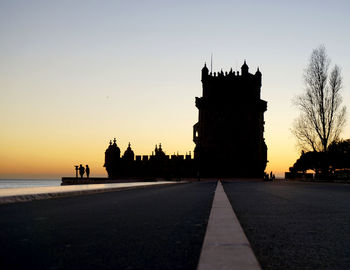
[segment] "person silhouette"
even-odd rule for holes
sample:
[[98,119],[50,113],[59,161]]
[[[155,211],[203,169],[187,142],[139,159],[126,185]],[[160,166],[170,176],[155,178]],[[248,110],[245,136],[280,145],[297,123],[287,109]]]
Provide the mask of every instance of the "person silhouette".
[[89,178],[90,173],[90,169],[88,165],[86,165],[86,170],[85,168],[87,178]]
[[79,173],[81,177],[82,179],[85,172],[85,168],[81,165],[83,164],[80,164],[79,169]]
[[75,167],[76,174],[76,178],[78,178],[78,176],[79,166],[77,165],[73,166]]

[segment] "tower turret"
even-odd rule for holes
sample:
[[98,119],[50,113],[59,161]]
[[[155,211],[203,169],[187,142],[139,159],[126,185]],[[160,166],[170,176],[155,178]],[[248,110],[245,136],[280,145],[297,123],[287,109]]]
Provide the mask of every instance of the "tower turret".
[[108,175],[109,178],[114,178],[118,176],[120,168],[120,150],[116,143],[116,139],[114,137],[113,143],[113,145],[111,140],[109,144],[109,145],[105,152],[105,162],[104,167],[106,168]]
[[255,74],[256,76],[260,76],[261,78],[262,75],[259,69],[259,68],[258,66],[256,73]]
[[202,81],[208,76],[209,72],[208,67],[207,69],[206,62],[204,66],[202,69]]
[[165,152],[163,151],[161,143],[159,143],[158,149],[156,144],[155,152],[155,156],[157,159],[162,158],[166,157],[165,156]]
[[247,64],[246,65],[246,60],[244,60],[244,63],[241,68],[241,72],[242,76],[247,75],[249,70],[249,68]]
[[207,74],[208,70],[205,64],[202,70],[202,80],[203,96],[196,98],[196,106],[199,110],[198,115],[198,121],[193,127],[193,136],[195,144],[195,159],[197,174],[204,177],[263,177],[267,161],[267,148],[264,139],[264,113],[267,107],[267,102],[260,99],[261,85],[261,74],[259,70],[255,73],[249,73],[249,68],[245,59],[240,71],[242,73],[231,71],[228,73],[221,70],[212,76]]
[[255,75],[257,78],[259,85],[261,86],[262,73],[260,71],[258,66],[256,73],[255,74]]
[[112,146],[112,140],[110,140],[109,145],[105,152],[105,160],[104,167],[105,167],[111,164],[112,156],[111,158]]
[[114,138],[113,143],[111,147],[112,150],[111,151],[113,154],[114,158],[119,159],[120,159],[120,149],[117,145],[116,142],[116,138]]
[[125,160],[129,161],[133,161],[134,159],[134,153],[132,149],[131,150],[131,146],[130,141],[128,145],[128,146],[124,153],[123,158]]

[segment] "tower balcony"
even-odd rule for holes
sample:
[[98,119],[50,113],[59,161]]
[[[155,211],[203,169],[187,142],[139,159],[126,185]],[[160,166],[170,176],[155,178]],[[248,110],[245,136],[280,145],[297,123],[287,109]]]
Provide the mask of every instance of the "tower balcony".
[[202,98],[198,97],[196,97],[195,100],[195,104],[198,109],[200,109],[202,106],[202,102],[203,104]]
[[259,103],[258,107],[259,105],[259,111],[264,112],[267,110],[267,102],[263,100],[260,100]]

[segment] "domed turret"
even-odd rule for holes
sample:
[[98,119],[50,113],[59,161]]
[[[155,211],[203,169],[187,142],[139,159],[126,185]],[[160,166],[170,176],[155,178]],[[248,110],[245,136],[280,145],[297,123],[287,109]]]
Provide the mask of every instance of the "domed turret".
[[105,160],[104,167],[108,166],[111,162],[111,158],[112,146],[112,140],[110,140],[109,145],[105,152]]
[[104,167],[106,168],[108,175],[109,178],[116,178],[120,172],[120,150],[116,143],[116,139],[114,137],[113,144],[111,140],[107,149],[105,152],[105,162]]
[[128,145],[128,146],[124,153],[123,158],[125,160],[129,161],[133,161],[134,159],[134,153],[132,149],[131,150],[131,146],[130,141]]
[[241,72],[242,76],[245,75],[249,74],[248,73],[249,68],[247,64],[246,65],[246,60],[244,60],[244,63],[241,68]]
[[120,158],[120,150],[118,146],[116,144],[116,140],[114,137],[113,143],[113,145],[111,140],[109,143],[109,145],[105,152],[105,160],[104,167],[109,168],[115,164]]
[[120,149],[117,145],[116,142],[116,138],[114,138],[113,143],[111,147],[112,151],[111,149],[111,152],[115,158],[119,159],[120,157]]
[[209,72],[209,71],[206,65],[206,61],[205,64],[203,68],[202,67],[202,72],[205,71],[205,72]]
[[259,67],[258,67],[256,72],[255,75],[255,76],[257,80],[259,85],[261,86],[262,74],[259,69]]
[[155,153],[156,158],[164,158],[166,156],[163,150],[162,149],[161,143],[159,143],[159,146],[158,149],[156,144]]
[[255,75],[260,76],[262,75],[259,69],[259,67],[258,67],[256,72]]
[[202,69],[202,81],[208,76],[209,72],[208,67],[207,69],[206,62],[204,66]]

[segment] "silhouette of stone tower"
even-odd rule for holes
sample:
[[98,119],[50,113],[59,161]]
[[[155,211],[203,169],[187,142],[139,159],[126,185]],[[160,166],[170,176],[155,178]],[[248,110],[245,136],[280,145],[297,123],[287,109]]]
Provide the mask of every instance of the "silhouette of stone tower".
[[106,168],[109,178],[113,178],[117,177],[120,173],[121,168],[120,149],[117,145],[116,142],[116,138],[114,138],[113,143],[112,145],[112,141],[110,141],[109,146],[106,150],[105,153],[105,160],[104,167]]
[[196,106],[199,110],[199,121],[193,126],[193,141],[196,143],[194,155],[198,172],[201,177],[263,177],[267,161],[267,147],[263,136],[264,128],[264,113],[267,108],[267,102],[260,98],[262,75],[258,68],[255,74],[249,73],[249,68],[245,61],[241,68],[241,75],[237,72],[232,71],[232,69],[228,72],[209,73],[206,63],[202,70],[203,97],[196,97]]

